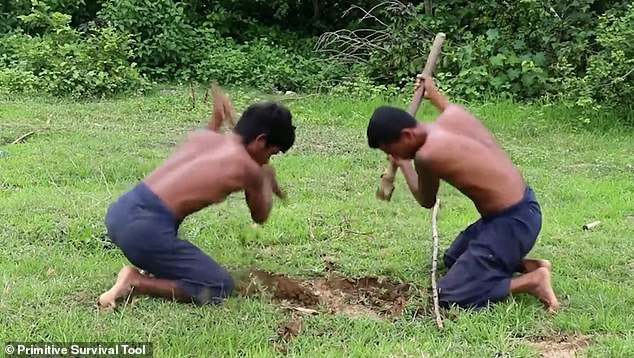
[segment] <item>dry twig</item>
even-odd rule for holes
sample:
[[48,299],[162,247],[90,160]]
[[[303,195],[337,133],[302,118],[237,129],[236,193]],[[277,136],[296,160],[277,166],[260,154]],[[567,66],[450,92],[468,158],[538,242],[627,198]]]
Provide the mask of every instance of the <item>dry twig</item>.
[[431,281],[433,298],[434,310],[437,325],[439,329],[443,328],[442,320],[440,315],[438,293],[436,279],[437,264],[438,250],[438,239],[437,216],[440,202],[438,199],[433,208],[431,221],[432,225],[432,235],[433,241],[432,256],[432,260]]
[[30,136],[34,134],[35,132],[36,131],[31,131],[21,136],[15,140],[11,143],[13,145],[18,143]]

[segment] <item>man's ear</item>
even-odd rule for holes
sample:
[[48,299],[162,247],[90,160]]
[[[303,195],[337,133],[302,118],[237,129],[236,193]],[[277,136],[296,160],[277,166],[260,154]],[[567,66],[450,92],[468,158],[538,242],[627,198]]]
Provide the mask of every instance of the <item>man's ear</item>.
[[410,141],[414,138],[414,132],[412,128],[404,128],[401,132],[401,139],[404,139]]
[[258,144],[258,146],[262,148],[266,147],[267,143],[267,135],[265,134],[261,134],[257,136],[254,141]]

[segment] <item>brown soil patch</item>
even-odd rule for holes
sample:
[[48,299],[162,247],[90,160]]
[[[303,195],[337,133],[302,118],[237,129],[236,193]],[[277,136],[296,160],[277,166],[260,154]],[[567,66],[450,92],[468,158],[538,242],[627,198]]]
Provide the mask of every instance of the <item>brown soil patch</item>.
[[336,276],[323,277],[310,280],[302,281],[281,275],[258,271],[253,271],[248,275],[248,279],[238,283],[236,291],[242,296],[269,295],[274,299],[285,302],[288,308],[295,308],[297,312],[304,313],[316,311],[347,315],[353,317],[363,316],[377,318],[388,318],[401,316],[411,295],[409,285],[395,283],[373,277],[368,277],[353,279]]
[[591,337],[587,336],[565,336],[547,337],[530,342],[530,345],[542,352],[541,357],[548,358],[573,358],[577,357],[576,352],[581,349],[587,347],[591,342]]

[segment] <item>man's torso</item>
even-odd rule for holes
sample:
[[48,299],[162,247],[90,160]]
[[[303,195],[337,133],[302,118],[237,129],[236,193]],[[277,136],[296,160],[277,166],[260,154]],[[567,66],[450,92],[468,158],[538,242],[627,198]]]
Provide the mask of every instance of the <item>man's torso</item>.
[[212,131],[199,131],[189,135],[187,139],[169,159],[147,177],[144,182],[174,213],[181,220],[185,217],[210,205],[224,201],[228,195],[243,188],[249,168],[254,165],[243,146],[236,141]]
[[487,129],[481,124],[479,120],[458,106],[450,105],[436,121],[435,127],[428,136],[426,144],[420,149],[431,151],[430,157],[435,158],[434,170],[440,179],[445,180],[471,199],[482,216],[492,215],[519,202],[523,197],[526,185],[520,172],[501,148]]

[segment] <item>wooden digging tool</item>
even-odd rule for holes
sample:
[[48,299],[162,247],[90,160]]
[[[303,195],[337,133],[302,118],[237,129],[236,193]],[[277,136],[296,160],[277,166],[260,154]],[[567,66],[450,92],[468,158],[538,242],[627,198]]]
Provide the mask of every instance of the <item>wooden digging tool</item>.
[[[212,111],[211,109],[212,116],[209,123],[209,129],[217,132],[221,131],[222,124],[225,123],[230,131],[236,126],[236,113],[234,108],[226,94],[223,94],[221,89],[214,80],[211,85],[211,90],[213,99],[212,102]],[[255,229],[259,227],[258,223],[253,223],[252,226]]]
[[[387,168],[381,176],[380,185],[375,195],[380,199],[386,201],[390,201],[394,190],[394,185],[395,175],[398,168],[395,164],[390,161]],[[438,33],[436,36],[424,68],[422,74],[427,76],[431,76],[434,70],[444,41],[446,37],[444,33]],[[422,84],[414,94],[412,101],[408,109],[408,113],[414,117],[415,117],[424,95],[424,87]]]
[[228,126],[231,131],[236,124],[235,120],[236,114],[232,104],[226,95],[222,93],[221,89],[215,81],[211,83],[212,96],[213,94],[212,109],[212,117],[209,123],[209,129],[219,132],[222,125],[226,119],[228,122]]

